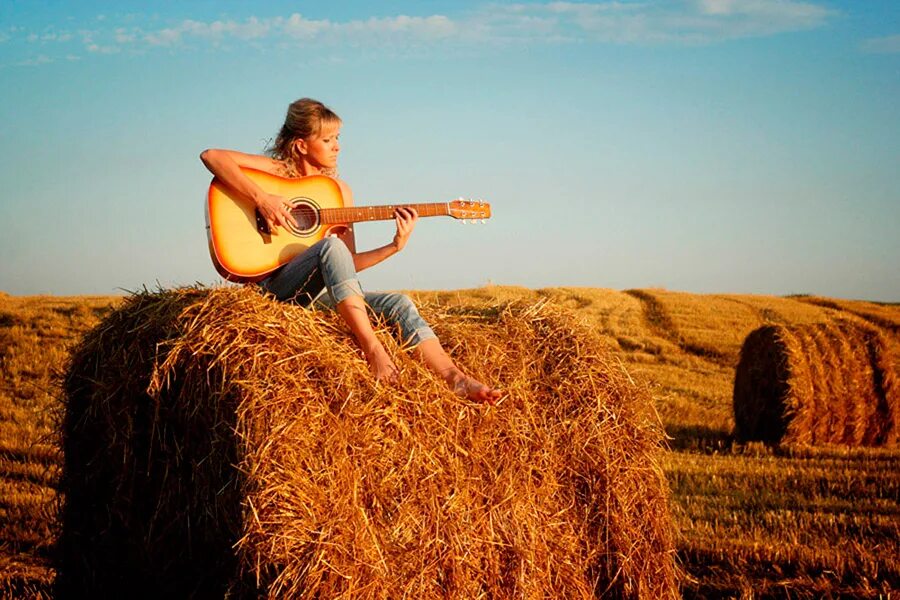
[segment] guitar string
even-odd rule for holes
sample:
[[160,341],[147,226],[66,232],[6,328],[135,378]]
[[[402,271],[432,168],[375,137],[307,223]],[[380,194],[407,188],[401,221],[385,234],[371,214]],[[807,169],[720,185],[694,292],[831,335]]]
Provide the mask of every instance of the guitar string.
[[[335,222],[329,221],[322,223],[331,224],[346,221],[389,220],[393,218],[392,212],[397,208],[406,207],[416,208],[421,216],[461,216],[468,219],[479,219],[488,218],[487,211],[489,203],[477,203],[473,201],[466,201],[472,202],[473,206],[467,207],[450,208],[447,203],[423,203],[371,206],[328,208],[318,208],[320,215],[324,214],[336,218]],[[290,209],[290,213],[300,212],[311,207],[305,206],[295,206]],[[375,219],[365,218],[374,215]],[[353,219],[354,215],[361,218]]]

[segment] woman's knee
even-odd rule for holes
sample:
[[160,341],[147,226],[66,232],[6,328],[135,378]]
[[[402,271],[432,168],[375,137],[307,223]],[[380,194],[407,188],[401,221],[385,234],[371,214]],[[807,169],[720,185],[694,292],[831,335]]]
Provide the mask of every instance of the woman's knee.
[[399,293],[388,293],[388,302],[391,308],[391,314],[397,317],[401,317],[409,315],[417,315],[418,313],[414,303],[407,295]]
[[336,237],[326,237],[318,242],[320,257],[329,254],[337,253],[344,254],[342,253],[350,254],[349,250],[343,241]]
[[319,264],[338,264],[343,268],[355,271],[352,254],[344,242],[338,238],[334,237],[327,237],[319,242]]
[[390,293],[388,300],[391,309],[389,313],[391,320],[395,321],[401,331],[401,343],[413,348],[423,341],[437,337],[425,320],[420,315],[413,301],[406,294]]

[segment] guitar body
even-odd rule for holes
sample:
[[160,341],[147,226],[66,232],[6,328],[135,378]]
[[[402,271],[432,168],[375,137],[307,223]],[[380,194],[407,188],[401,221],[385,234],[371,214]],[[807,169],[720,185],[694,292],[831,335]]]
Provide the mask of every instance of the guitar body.
[[288,179],[254,169],[242,168],[242,172],[264,191],[287,198],[293,207],[291,211],[299,227],[290,231],[280,227],[270,231],[259,215],[253,203],[240,200],[234,192],[217,179],[213,180],[209,189],[206,214],[209,247],[213,262],[218,272],[229,281],[250,282],[262,279],[329,234],[332,228],[344,226],[321,224],[319,217],[319,209],[342,208],[344,201],[339,184],[332,178],[324,176],[312,176],[299,179]]

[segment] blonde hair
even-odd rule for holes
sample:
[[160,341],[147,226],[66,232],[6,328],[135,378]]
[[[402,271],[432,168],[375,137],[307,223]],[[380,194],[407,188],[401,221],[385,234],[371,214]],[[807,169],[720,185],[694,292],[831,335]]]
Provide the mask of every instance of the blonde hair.
[[[342,122],[339,116],[321,102],[308,98],[302,98],[290,104],[288,108],[284,123],[268,152],[273,158],[282,162],[288,176],[294,177],[299,175],[298,165],[301,161],[301,156],[294,142],[299,139],[307,139],[319,135],[325,126],[338,124]],[[336,169],[324,170],[325,174],[333,177],[337,175]]]

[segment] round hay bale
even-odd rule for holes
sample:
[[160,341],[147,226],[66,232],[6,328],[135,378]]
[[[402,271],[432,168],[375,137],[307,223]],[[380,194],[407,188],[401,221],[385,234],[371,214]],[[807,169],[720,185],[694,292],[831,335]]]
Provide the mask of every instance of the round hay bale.
[[743,344],[735,376],[733,399],[736,438],[741,442],[755,440],[771,443],[816,445],[835,444],[858,446],[896,446],[900,440],[900,391],[888,340],[875,327],[844,321],[790,326],[764,326],[750,333]]
[[398,348],[382,326],[377,332],[402,368],[399,385],[375,384],[339,317],[273,302],[247,288],[138,293],[90,333],[74,354],[65,383],[63,505],[57,590],[64,595],[177,597],[368,598],[674,598],[678,595],[668,491],[656,457],[663,434],[647,394],[607,357],[598,338],[566,312],[549,304],[496,306],[445,313],[439,306],[421,308],[459,364],[480,378],[503,383],[508,395],[496,408],[477,405],[453,395],[442,382]]

